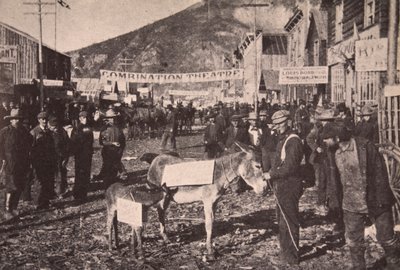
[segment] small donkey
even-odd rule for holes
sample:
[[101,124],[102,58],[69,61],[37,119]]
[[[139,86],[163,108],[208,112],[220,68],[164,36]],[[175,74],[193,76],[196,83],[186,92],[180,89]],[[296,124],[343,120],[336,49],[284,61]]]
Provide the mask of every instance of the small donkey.
[[[151,206],[156,204],[167,197],[169,197],[169,191],[165,185],[151,189],[144,187],[126,186],[120,183],[114,183],[106,190],[105,197],[107,208],[107,232],[109,236],[108,240],[109,250],[112,250],[112,231],[114,228],[116,249],[118,246],[118,231],[117,208],[117,198],[128,199],[142,204],[144,213]],[[143,258],[142,241],[142,226],[136,227],[132,226],[131,244],[134,251],[135,247],[135,236],[137,239],[137,247],[139,258]]]

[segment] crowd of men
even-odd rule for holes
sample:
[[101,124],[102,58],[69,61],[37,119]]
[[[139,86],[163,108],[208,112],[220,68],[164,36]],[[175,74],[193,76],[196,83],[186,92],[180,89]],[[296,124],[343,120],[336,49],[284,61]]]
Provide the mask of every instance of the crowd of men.
[[[116,181],[118,173],[125,173],[121,162],[122,154],[125,147],[125,137],[121,128],[117,123],[118,114],[111,108],[100,116],[100,110],[95,110],[90,114],[87,107],[80,105],[76,102],[71,103],[71,108],[76,108],[76,116],[74,109],[68,111],[73,113],[68,118],[72,128],[69,135],[64,127],[66,118],[60,117],[53,111],[44,110],[36,114],[36,123],[31,127],[31,121],[25,111],[25,114],[19,106],[8,107],[6,102],[2,102],[1,112],[2,116],[0,135],[0,160],[2,161],[1,176],[4,191],[1,209],[3,219],[8,220],[18,215],[17,209],[20,198],[25,201],[33,200],[38,210],[48,209],[52,199],[65,197],[72,193],[74,199],[75,204],[81,204],[86,201],[91,177],[91,167],[94,141],[93,128],[100,128],[99,143],[102,147],[102,154],[103,162],[100,174],[95,177],[102,179],[104,184],[104,189]],[[72,192],[68,190],[67,173],[67,165],[71,155],[75,159],[75,179]]]
[[[298,104],[271,104],[261,101],[257,116],[249,106],[229,105],[220,102],[213,107],[199,110],[200,122],[205,118],[206,127],[204,133],[205,159],[211,159],[237,151],[235,142],[251,145],[261,154],[261,162],[265,179],[269,181],[277,200],[277,217],[279,230],[280,256],[279,264],[299,264],[299,241],[300,233],[299,201],[304,189],[305,178],[315,178],[317,197],[316,212],[335,223],[335,229],[339,234],[345,232],[346,241],[350,248],[350,253],[354,269],[365,269],[364,253],[366,248],[363,236],[364,222],[367,217],[376,225],[378,240],[386,252],[387,266],[397,270],[400,265],[400,242],[393,232],[394,224],[391,208],[395,201],[390,187],[384,162],[376,147],[378,140],[378,128],[376,110],[373,106],[366,105],[353,117],[349,108],[342,104],[335,106],[313,106],[300,99]],[[101,126],[99,143],[102,147],[103,164],[100,172],[94,179],[103,179],[104,189],[116,181],[118,173],[125,172],[121,160],[126,143],[122,127],[117,120],[119,115],[112,106],[101,117],[98,108],[90,108],[74,103],[68,107],[69,119],[73,127],[69,136],[63,127],[64,124],[53,111],[45,110],[37,113],[37,123],[33,128],[19,107],[10,108],[3,102],[1,112],[0,151],[5,189],[3,211],[7,220],[16,216],[19,199],[29,200],[32,193],[38,209],[50,208],[50,200],[67,193],[67,164],[70,156],[75,156],[75,178],[73,193],[76,204],[86,202],[90,180],[93,149],[93,126]],[[177,111],[171,104],[166,107],[166,124],[161,141],[160,149],[176,151],[176,138],[178,126]],[[307,166],[312,166],[312,176],[300,173]]]
[[357,111],[355,119],[344,103],[336,105],[313,106],[300,99],[299,104],[268,105],[260,106],[258,118],[253,112],[246,114],[236,110],[229,112],[224,104],[219,104],[204,117],[209,121],[205,130],[204,139],[206,157],[211,159],[229,153],[236,146],[232,143],[236,141],[253,146],[255,150],[261,153],[261,160],[264,176],[270,182],[277,201],[277,217],[279,229],[280,257],[276,263],[280,265],[288,264],[295,265],[299,263],[299,232],[301,221],[299,214],[299,201],[303,193],[304,187],[308,180],[315,178],[317,197],[316,213],[323,216],[334,223],[334,231],[339,235],[345,234],[345,239],[350,249],[352,269],[366,269],[364,255],[366,248],[364,237],[364,226],[367,219],[376,225],[377,237],[385,252],[388,269],[400,269],[400,242],[394,232],[394,224],[391,209],[395,201],[390,186],[384,162],[376,146],[379,140],[376,107],[368,104]]

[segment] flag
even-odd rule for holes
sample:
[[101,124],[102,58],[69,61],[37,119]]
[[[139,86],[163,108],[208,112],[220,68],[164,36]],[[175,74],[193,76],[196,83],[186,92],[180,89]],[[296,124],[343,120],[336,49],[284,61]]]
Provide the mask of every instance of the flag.
[[57,1],[61,6],[66,8],[69,9],[70,9],[70,7],[65,1],[61,0],[57,0]]

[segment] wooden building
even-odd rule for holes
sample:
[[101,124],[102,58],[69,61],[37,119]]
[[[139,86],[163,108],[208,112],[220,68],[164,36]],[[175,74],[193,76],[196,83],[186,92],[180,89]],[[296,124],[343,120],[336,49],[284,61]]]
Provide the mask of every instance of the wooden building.
[[[327,37],[328,25],[327,11],[322,8],[318,10],[316,9],[310,9],[310,21],[306,43],[305,64],[307,66],[327,66]],[[324,99],[329,99],[329,85],[323,84],[312,85],[312,89],[314,98],[314,103],[319,101],[320,97]]]
[[[400,120],[399,96],[384,98],[384,88],[387,81],[387,59],[389,7],[389,0],[340,0],[330,1],[326,0],[322,2],[328,8],[328,42],[327,61],[329,65],[332,97],[334,103],[344,102],[355,111],[357,107],[367,104],[379,105],[379,113],[380,137],[383,142],[386,138],[399,146],[400,142],[399,118]],[[397,69],[399,70],[399,61]]]
[[[11,98],[28,97],[36,98],[39,94],[38,84],[39,78],[39,67],[38,56],[39,44],[38,40],[30,35],[0,21],[0,95]],[[46,97],[52,97],[61,98],[67,95],[67,91],[70,87],[71,71],[71,57],[67,55],[52,49],[44,44],[42,48],[43,60],[43,78],[46,79],[45,88]]]
[[262,74],[261,74],[259,91],[260,91],[259,98],[265,98],[272,103],[280,102],[282,97],[286,96],[287,85],[279,85],[279,72],[280,68],[287,65],[287,38],[286,33],[264,33],[263,35],[261,63]]

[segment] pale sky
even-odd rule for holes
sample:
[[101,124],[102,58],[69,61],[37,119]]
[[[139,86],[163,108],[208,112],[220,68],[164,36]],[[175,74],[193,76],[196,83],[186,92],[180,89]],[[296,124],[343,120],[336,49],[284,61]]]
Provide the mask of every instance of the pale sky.
[[[57,50],[64,52],[81,48],[91,44],[105,40],[134,30],[153,22],[169,16],[201,1],[199,0],[64,0],[72,9],[62,8],[58,3],[57,8]],[[0,21],[10,25],[37,38],[39,37],[39,20],[37,15],[26,15],[25,12],[33,12],[37,11],[37,5],[24,5],[23,2],[38,2],[38,0],[0,0]],[[54,33],[55,25],[54,14],[43,16],[43,42],[54,49],[55,41],[55,37]],[[44,12],[54,12],[54,6],[44,6]],[[55,0],[42,0],[42,2],[55,2]]]

